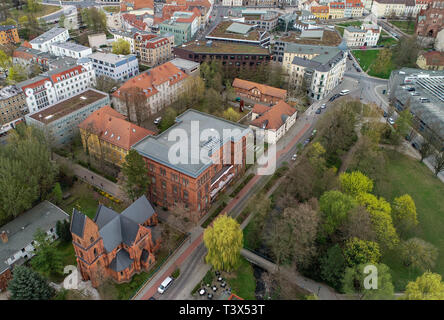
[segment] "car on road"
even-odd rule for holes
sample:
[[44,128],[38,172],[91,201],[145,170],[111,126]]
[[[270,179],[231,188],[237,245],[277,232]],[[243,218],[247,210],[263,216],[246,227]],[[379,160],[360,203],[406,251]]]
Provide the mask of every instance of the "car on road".
[[315,113],[318,114],[322,113],[321,112],[321,108],[318,108]]
[[414,142],[410,145],[412,145],[412,147],[418,150],[419,150],[420,147],[419,146],[416,142]]
[[293,154],[292,158],[291,158],[294,162],[297,158],[297,154]]
[[394,119],[390,117],[390,118],[387,119],[387,121],[388,121],[390,125],[394,125],[395,123]]
[[350,90],[346,89],[344,91],[343,89],[340,93],[341,97],[342,96],[346,95],[350,93]]
[[158,288],[157,291],[161,294],[163,294],[172,283],[173,282],[173,278],[169,277],[167,277],[161,284]]
[[411,92],[410,94],[413,96],[418,96],[421,94],[417,92]]
[[159,117],[154,120],[154,124],[158,125],[161,121],[162,119],[162,117]]
[[325,109],[326,108],[326,104],[325,103],[321,105],[321,109]]
[[317,130],[315,129],[313,129],[312,134],[312,136],[315,136],[317,132]]
[[388,117],[388,113],[385,111],[384,110],[383,116],[384,118]]
[[306,139],[303,144],[304,146],[308,144],[310,141],[310,139]]
[[358,72],[360,72],[362,71],[358,68],[356,68],[357,73]]

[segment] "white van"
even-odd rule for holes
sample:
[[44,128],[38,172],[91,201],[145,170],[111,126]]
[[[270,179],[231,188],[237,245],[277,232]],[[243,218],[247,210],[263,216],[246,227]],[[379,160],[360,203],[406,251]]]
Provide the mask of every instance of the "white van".
[[346,95],[351,91],[346,89],[344,91],[343,89],[340,93],[340,95],[344,96],[345,95]]
[[165,291],[171,284],[173,282],[173,278],[169,277],[167,277],[161,284],[158,288],[157,292],[158,291],[161,294],[163,294]]

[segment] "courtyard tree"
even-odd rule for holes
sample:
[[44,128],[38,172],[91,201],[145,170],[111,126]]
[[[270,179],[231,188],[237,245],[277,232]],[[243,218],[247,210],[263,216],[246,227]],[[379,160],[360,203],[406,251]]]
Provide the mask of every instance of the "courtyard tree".
[[27,74],[26,70],[23,66],[19,64],[15,64],[8,69],[8,76],[6,80],[7,84],[15,84],[19,82],[23,81],[27,79]]
[[12,280],[8,283],[8,289],[11,293],[11,300],[47,300],[51,299],[54,294],[54,289],[51,288],[46,280],[40,275],[36,272],[29,268],[24,266],[18,266],[14,268],[13,276]]
[[421,156],[420,162],[422,162],[431,155],[433,154],[433,146],[430,140],[431,139],[424,138],[424,139],[420,146],[418,150]]
[[[99,10],[95,7],[90,7],[88,8],[84,8],[81,13],[82,21],[87,25],[88,29],[88,30],[92,30],[96,32],[102,31],[103,32],[107,31],[106,18],[106,14],[101,10]],[[120,53],[123,54],[125,53]]]
[[367,210],[362,206],[357,206],[348,212],[346,221],[340,228],[341,234],[343,235],[344,239],[355,238],[355,237],[363,240],[372,241],[376,241],[376,235],[372,224],[371,217]]
[[407,232],[414,227],[418,225],[416,206],[414,201],[410,195],[406,194],[401,196],[394,199],[392,206],[392,216],[394,224],[398,231],[398,232],[403,233]]
[[392,53],[393,61],[395,69],[405,67],[416,67],[416,62],[420,48],[418,44],[416,35],[409,37],[402,37],[394,47],[393,46]]
[[130,54],[130,43],[127,41],[121,38],[120,38],[113,42],[112,47],[112,53],[117,54],[126,55]]
[[[366,288],[365,286],[367,277],[369,277],[369,273],[364,271],[367,264],[362,264],[351,268],[347,268],[343,280],[343,292],[353,297],[356,297],[360,300],[380,300],[393,299],[394,293],[394,288],[391,277],[390,270],[385,264],[376,264],[377,272],[377,277],[368,282],[371,285],[375,285],[376,288]],[[377,281],[377,283],[373,283],[373,281]]]
[[240,253],[243,243],[243,232],[238,223],[232,218],[225,214],[223,214],[215,219],[212,226],[207,227],[204,232],[203,240],[208,252],[205,260],[217,270],[221,270],[229,272],[234,270],[237,266],[240,258]]
[[60,27],[64,28],[65,26],[65,19],[66,21],[65,16],[66,15],[62,14],[59,19],[59,23],[58,21],[59,27]]
[[346,241],[343,251],[344,257],[349,267],[353,267],[360,264],[373,264],[378,263],[381,256],[379,249],[379,245],[375,242],[362,240],[358,238],[353,238]]
[[125,158],[125,161],[122,166],[122,172],[125,178],[124,189],[129,198],[134,201],[141,196],[147,193],[147,190],[150,183],[150,179],[148,175],[148,170],[142,156],[134,149],[130,149],[128,153]]
[[419,238],[412,238],[408,240],[400,243],[399,249],[399,253],[403,262],[403,264],[407,267],[417,268],[423,271],[432,269],[435,265],[436,260],[438,255],[438,251],[436,247],[429,243]]
[[59,204],[61,202],[62,198],[62,190],[60,185],[57,181],[57,184],[56,182],[52,191],[51,196],[52,202],[53,200],[55,204]]
[[344,173],[340,174],[339,179],[341,188],[343,192],[352,196],[357,196],[358,194],[371,192],[373,189],[373,181],[359,171],[354,171],[350,173]]
[[432,163],[434,171],[434,174],[437,176],[440,172],[444,171],[444,151],[440,151],[442,152],[435,152],[432,159]]
[[72,235],[70,229],[70,223],[68,220],[64,220],[62,221],[57,221],[56,226],[56,233],[57,235],[61,241],[67,243],[71,241],[72,239]]
[[379,74],[383,74],[389,69],[392,62],[392,52],[389,48],[385,48],[380,50],[379,51],[375,61],[371,66],[371,68],[372,72],[379,75]]
[[11,56],[7,55],[3,50],[0,50],[0,68],[6,70],[10,67],[12,63],[12,59]]
[[235,122],[237,122],[240,118],[241,115],[231,107],[228,108],[228,109],[223,112],[223,117],[228,120]]
[[401,297],[401,299],[408,300],[444,300],[444,283],[440,274],[429,272],[425,272],[424,274],[416,279],[416,281],[412,281],[407,284],[404,296]]
[[34,236],[35,242],[35,255],[31,261],[32,266],[42,274],[46,276],[62,274],[63,270],[63,262],[61,254],[61,251],[58,250],[47,233],[39,229]]
[[160,129],[162,132],[166,130],[174,124],[177,116],[177,114],[176,110],[170,107],[167,107],[160,123]]

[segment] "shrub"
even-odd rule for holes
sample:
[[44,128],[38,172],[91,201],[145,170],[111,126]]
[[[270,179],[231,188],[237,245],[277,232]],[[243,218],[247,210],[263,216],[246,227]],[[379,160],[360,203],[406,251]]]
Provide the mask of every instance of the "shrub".
[[177,267],[173,273],[172,272],[172,276],[175,280],[176,279],[179,277],[180,273],[180,269],[178,268]]

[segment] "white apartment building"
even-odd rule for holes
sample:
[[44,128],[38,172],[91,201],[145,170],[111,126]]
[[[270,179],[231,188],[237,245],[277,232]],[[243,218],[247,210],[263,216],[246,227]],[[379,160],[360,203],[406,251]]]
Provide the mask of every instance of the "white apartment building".
[[[130,44],[130,53],[135,53],[135,42],[134,35],[135,33],[123,31],[116,30],[112,30],[110,31],[114,36],[114,40],[117,41],[118,39],[122,39],[126,41]],[[141,33],[140,31],[137,32]]]
[[57,43],[54,43],[50,45],[49,46],[49,52],[54,55],[57,56],[66,56],[78,59],[85,57],[91,54],[92,54],[92,48],[88,47],[78,44],[70,42],[61,42]]
[[243,5],[243,4],[242,0],[222,0],[222,6],[237,7],[239,7]]
[[374,46],[376,46],[380,36],[381,27],[377,25],[362,25],[360,29],[353,26],[349,26],[344,29],[344,33],[343,37],[348,47]]
[[400,17],[411,15],[412,16],[416,16],[421,8],[427,5],[423,1],[409,0],[374,0],[372,5],[371,12],[378,18],[391,16],[393,14]]
[[102,75],[110,78],[116,81],[123,81],[135,76],[139,73],[139,66],[137,57],[134,55],[118,55],[110,53],[106,53],[96,52],[87,57],[92,61],[92,65],[96,76]]
[[83,58],[78,61],[78,65],[65,67],[51,70],[31,79],[18,83],[17,86],[21,88],[25,94],[26,98],[26,102],[30,113],[33,113],[39,110],[54,104],[59,101],[77,94],[86,90],[95,84],[95,73],[91,62],[87,59]]
[[305,81],[309,90],[309,94],[312,99],[318,100],[322,99],[338,85],[342,79],[346,69],[346,53],[337,47],[333,47],[306,45],[292,43],[287,46],[284,53],[283,62],[283,66],[289,77],[289,84],[293,87],[298,87]]
[[69,38],[69,33],[67,29],[58,27],[55,27],[30,41],[32,48],[44,52],[50,51],[50,45],[54,43],[67,41]]

